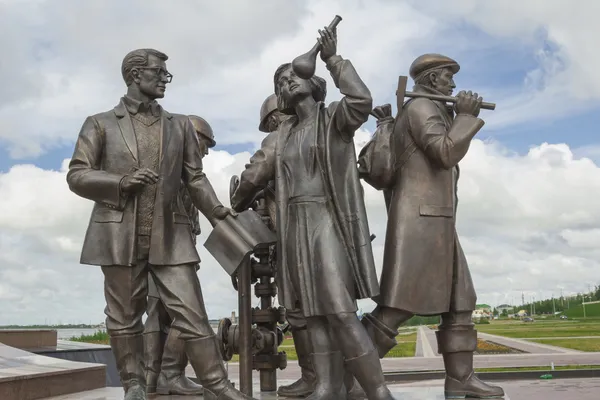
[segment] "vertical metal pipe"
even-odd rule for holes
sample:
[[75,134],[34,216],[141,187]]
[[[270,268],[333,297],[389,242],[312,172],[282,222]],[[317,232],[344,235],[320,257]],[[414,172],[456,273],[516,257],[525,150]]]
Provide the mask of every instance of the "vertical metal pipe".
[[260,370],[260,382],[261,392],[273,392],[277,391],[277,377],[276,370]]
[[[277,373],[275,368],[273,365],[271,369],[260,369],[260,388],[261,392],[273,392],[277,390]],[[276,323],[265,323],[261,325],[266,328],[274,335],[273,346],[269,354],[277,354]],[[270,309],[272,306],[272,300],[271,296],[261,296],[261,309],[266,310]],[[271,283],[271,278],[268,276],[262,276],[260,279],[260,283],[267,284]],[[261,254],[261,262],[268,265],[268,252],[265,254]]]
[[240,335],[239,352],[240,359],[239,364],[240,391],[248,396],[252,396],[252,368],[253,364],[252,347],[252,320],[251,297],[251,261],[249,257],[247,262],[243,263],[238,273],[238,303],[240,313],[239,320]]

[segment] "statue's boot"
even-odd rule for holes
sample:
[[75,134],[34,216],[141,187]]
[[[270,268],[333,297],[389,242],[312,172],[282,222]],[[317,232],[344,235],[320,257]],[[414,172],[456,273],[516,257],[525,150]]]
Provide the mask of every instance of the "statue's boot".
[[346,390],[346,400],[362,400],[366,398],[366,394],[362,387],[350,371],[346,368],[346,371],[344,377],[344,383]]
[[477,347],[477,332],[473,329],[453,330],[451,325],[448,329],[443,329],[436,332],[439,352],[442,354],[446,371],[445,388],[445,395],[447,399],[474,398],[504,398],[504,392],[501,387],[488,384],[482,381],[475,376],[473,368],[473,354]]
[[147,400],[145,385],[144,366],[144,340],[142,334],[110,336],[110,342],[116,365],[125,394],[124,400]]
[[377,351],[374,349],[363,355],[350,359],[346,359],[346,366],[352,374],[361,385],[365,393],[368,400],[393,400],[394,398],[391,393],[385,382],[380,360]]
[[171,329],[166,341],[162,358],[162,362],[158,379],[156,393],[163,395],[203,395],[203,388],[185,376],[185,369],[188,363],[188,359],[185,350],[185,341],[181,339],[179,330],[175,329]]
[[167,335],[163,332],[149,332],[143,334],[145,361],[145,375],[146,391],[148,394],[156,392],[157,382],[161,366],[163,349],[164,347]]
[[345,372],[343,356],[339,350],[335,352],[321,353],[312,353],[311,358],[316,377],[316,381],[315,388],[312,394],[307,397],[306,400],[342,400],[346,398],[346,391],[344,383],[344,376]]
[[316,378],[315,373],[310,361],[311,344],[308,332],[306,328],[302,329],[292,329],[292,335],[296,351],[298,358],[298,362],[301,369],[301,377],[295,382],[289,385],[279,387],[277,391],[278,396],[289,397],[305,397],[311,394],[314,390],[316,382]]
[[[398,333],[398,331],[387,326],[375,317],[369,313],[365,313],[361,321],[373,343],[377,351],[379,358],[383,358],[397,343],[395,339]],[[363,389],[357,379],[350,374],[352,373],[347,373],[345,377],[345,385],[347,389],[347,400],[360,400],[368,397],[364,389]]]
[[198,339],[186,340],[185,345],[186,353],[199,381],[203,387],[203,396],[204,400],[251,400],[252,398],[235,389],[229,381],[227,375],[222,357],[218,347],[217,340],[215,335],[210,336]]
[[[395,338],[397,337],[398,331],[387,326],[380,321],[375,317],[369,313],[363,315],[361,322],[365,328],[375,347],[380,358],[383,358],[397,343]],[[346,374],[345,379],[345,385],[348,391],[347,394],[347,400],[358,400],[366,398],[367,396],[357,379],[352,377],[351,374]]]
[[378,319],[369,313],[365,313],[361,321],[379,354],[379,358],[383,358],[391,349],[397,345],[396,337],[398,333],[397,329],[393,329],[387,326]]
[[127,391],[125,395],[124,400],[147,400],[147,396],[144,388],[140,385],[132,385]]

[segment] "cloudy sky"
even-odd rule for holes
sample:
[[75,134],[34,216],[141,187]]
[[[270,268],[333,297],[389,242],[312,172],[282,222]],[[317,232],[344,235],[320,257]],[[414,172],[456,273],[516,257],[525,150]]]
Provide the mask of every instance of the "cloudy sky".
[[[171,112],[201,115],[212,124],[218,145],[205,160],[206,172],[226,205],[229,177],[240,172],[264,135],[257,130],[260,105],[272,91],[272,75],[276,67],[311,48],[318,33],[337,13],[344,18],[338,28],[338,53],[351,60],[371,90],[376,104],[394,103],[398,75],[407,75],[411,61],[421,53],[440,52],[457,59],[463,67],[456,79],[458,89],[475,90],[497,105],[496,112],[481,111],[486,123],[463,162],[459,193],[458,228],[481,302],[492,304],[519,302],[523,291],[527,300],[585,291],[600,281],[600,167],[599,111],[600,95],[600,58],[595,40],[600,33],[596,18],[600,11],[600,1],[535,0],[459,0],[449,1],[351,0],[278,1],[130,0],[0,0],[0,73],[5,77],[0,104],[0,324],[101,322],[104,318],[103,278],[99,267],[78,265],[80,250],[92,204],[70,192],[65,181],[66,168],[80,127],[86,116],[113,108],[126,90],[119,71],[123,56],[133,48],[154,47],[169,54],[168,69],[175,75],[161,104]],[[225,272],[202,247],[210,228],[205,219],[198,249],[203,262],[199,274],[211,319],[226,316],[237,307],[237,297]],[[371,231],[377,235],[374,248],[377,263],[381,265],[385,220],[382,195],[366,186]],[[357,147],[363,146],[376,125],[371,119],[356,136]],[[324,66],[319,63],[317,73],[328,79],[330,101],[340,99]],[[364,301],[363,310],[372,309],[372,303]]]

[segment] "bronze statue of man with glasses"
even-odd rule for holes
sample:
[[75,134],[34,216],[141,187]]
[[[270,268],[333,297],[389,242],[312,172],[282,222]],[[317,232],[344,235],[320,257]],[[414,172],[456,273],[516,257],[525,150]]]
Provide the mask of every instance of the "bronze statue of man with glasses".
[[173,79],[166,67],[167,54],[151,49],[138,49],[127,54],[122,63],[122,74],[128,92],[114,109],[88,117],[81,128],[67,174],[67,182],[72,192],[95,203],[84,241],[80,263],[101,266],[104,276],[106,326],[125,394],[125,400],[147,400],[144,373],[143,316],[146,311],[148,290],[148,273],[152,274],[158,293],[172,321],[170,329],[179,331],[179,338],[185,341],[185,350],[203,388],[205,400],[247,400],[251,398],[234,389],[228,379],[215,334],[209,323],[195,266],[200,260],[192,238],[190,221],[180,194],[181,181],[185,183],[194,206],[215,226],[220,220],[237,214],[221,204],[203,170],[202,155],[196,132],[188,116],[168,113],[155,100],[164,97],[166,86]]

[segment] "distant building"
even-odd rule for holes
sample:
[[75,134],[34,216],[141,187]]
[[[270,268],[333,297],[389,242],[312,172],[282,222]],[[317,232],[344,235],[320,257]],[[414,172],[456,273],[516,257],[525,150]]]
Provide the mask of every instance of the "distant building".
[[486,318],[490,319],[492,315],[491,316],[491,312],[488,311],[488,309],[483,308],[481,309],[477,309],[473,311],[472,316],[473,319],[477,319]]
[[484,304],[477,304],[476,307],[476,311],[479,310],[486,313],[491,314],[492,310],[492,308],[490,305]]
[[496,309],[500,315],[501,314],[505,311],[508,313],[509,313],[515,308],[512,306],[507,304],[503,304],[496,307]]

